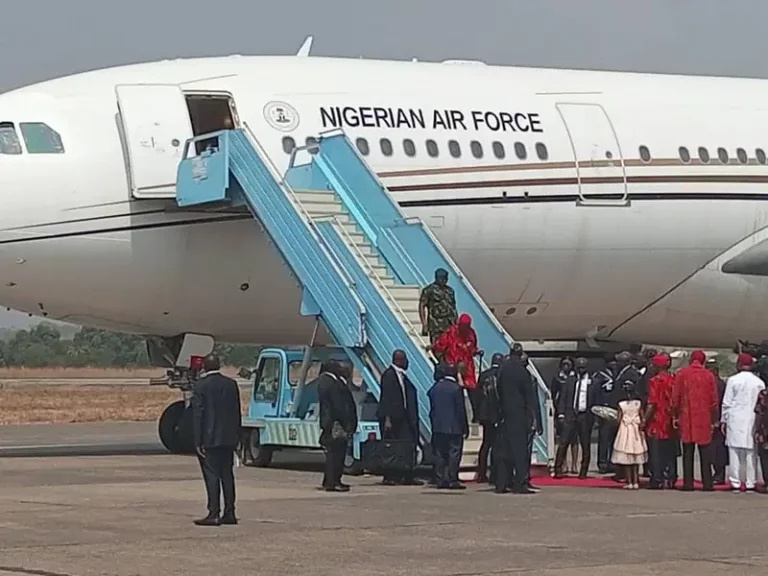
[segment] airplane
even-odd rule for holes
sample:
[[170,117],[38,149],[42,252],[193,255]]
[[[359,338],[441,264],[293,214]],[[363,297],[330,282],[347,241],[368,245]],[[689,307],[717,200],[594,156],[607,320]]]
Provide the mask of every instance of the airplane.
[[168,60],[102,69],[42,82],[0,94],[0,303],[9,308],[70,323],[148,335],[180,368],[180,348],[189,334],[222,341],[290,345],[308,340],[314,321],[299,314],[300,291],[265,235],[245,210],[180,210],[174,201],[176,171],[186,141],[193,136],[248,125],[279,170],[287,169],[296,149],[327,130],[341,127],[408,215],[425,221],[510,334],[522,341],[650,342],[673,346],[725,347],[740,339],[762,341],[768,318],[763,302],[768,301],[768,144],[761,127],[768,124],[768,82],[764,80],[494,66],[468,60],[437,63],[310,57],[311,38],[295,56],[239,56]]

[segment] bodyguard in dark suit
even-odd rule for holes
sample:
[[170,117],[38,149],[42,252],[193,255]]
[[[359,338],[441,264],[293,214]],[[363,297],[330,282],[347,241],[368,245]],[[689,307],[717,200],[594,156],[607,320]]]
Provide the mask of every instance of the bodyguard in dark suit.
[[[195,383],[192,401],[193,417],[194,441],[206,487],[209,513],[205,518],[195,521],[196,525],[213,526],[224,524],[236,524],[235,507],[234,454],[238,444],[241,430],[241,408],[239,387],[236,382],[220,373],[220,362],[218,357],[211,355],[205,358],[203,364],[204,376]],[[223,492],[224,512],[220,518],[220,492]]]
[[[491,358],[491,366],[480,374],[478,381],[478,389],[475,417],[482,427],[482,441],[478,457],[477,481],[484,483],[489,481],[488,472],[488,461],[495,442],[496,426],[500,418],[497,389],[497,380],[500,367],[504,360],[504,355],[496,352]],[[496,476],[491,466],[491,478]]]
[[349,486],[341,482],[348,442],[356,430],[357,426],[357,416],[353,398],[349,389],[341,380],[342,368],[341,364],[335,360],[328,360],[321,368],[321,373],[318,379],[319,409],[321,434],[320,443],[325,450],[325,467],[322,486],[326,491],[336,491],[345,492],[349,491]]
[[[525,465],[526,485],[529,490],[538,491],[539,489],[532,484],[530,473],[532,461],[533,447],[534,437],[543,435],[543,424],[540,407],[540,397],[537,382],[531,377],[532,395],[532,399],[534,407],[533,412],[532,419],[530,423],[527,438],[527,460]],[[522,353],[520,357],[522,365],[527,369],[529,362],[528,354]]]
[[456,367],[441,362],[435,369],[434,377],[435,382],[428,392],[430,403],[430,417],[432,429],[432,445],[435,456],[435,473],[438,489],[448,489],[461,490],[467,488],[459,480],[459,469],[464,439],[469,437],[469,427],[463,390],[458,384]]
[[511,491],[520,494],[531,494],[535,492],[527,487],[527,439],[531,424],[535,420],[534,409],[538,408],[534,403],[532,395],[533,387],[532,377],[523,364],[520,357],[511,354],[501,366],[498,377],[498,393],[502,419],[497,427],[497,442],[494,448],[494,452],[498,451],[498,470],[496,476],[496,493],[507,493],[510,488],[510,476],[514,469],[514,478],[511,484]]
[[406,485],[422,485],[413,478],[413,465],[415,461],[416,444],[419,438],[418,423],[418,401],[416,389],[407,374],[409,364],[406,352],[397,349],[392,355],[392,364],[381,374],[381,393],[378,408],[378,418],[383,440],[394,440],[411,443],[412,449],[411,467],[405,473],[385,472],[383,480],[384,485],[394,485],[398,483]]
[[577,438],[581,446],[582,457],[579,478],[584,479],[587,475],[589,467],[591,451],[591,433],[594,422],[594,418],[591,409],[595,404],[598,389],[587,369],[587,358],[578,358],[575,363],[576,373],[568,376],[563,383],[555,410],[557,419],[562,424],[562,433],[556,455],[554,477],[562,477],[562,468],[569,445]]

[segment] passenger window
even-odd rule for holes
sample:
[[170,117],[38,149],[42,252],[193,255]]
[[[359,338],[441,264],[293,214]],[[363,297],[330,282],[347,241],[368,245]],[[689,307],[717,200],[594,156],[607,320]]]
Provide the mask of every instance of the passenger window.
[[540,142],[535,145],[536,152],[539,160],[544,161],[548,160],[548,151],[546,145]]
[[448,143],[449,152],[453,158],[458,158],[461,156],[461,149],[459,143],[455,140],[450,140]]
[[483,149],[481,143],[474,140],[470,142],[470,149],[472,154],[475,158],[480,159],[483,157]]
[[282,145],[283,151],[287,154],[291,154],[296,147],[295,141],[291,136],[287,136],[282,138]]
[[524,160],[527,158],[527,151],[525,145],[521,142],[516,142],[514,145],[515,154],[519,160]]
[[61,137],[57,132],[44,123],[20,123],[20,128],[28,153],[33,154],[60,154],[65,152]]
[[435,158],[438,156],[439,152],[437,143],[433,140],[426,140],[426,149],[429,156]]
[[649,150],[647,146],[643,145],[639,147],[639,154],[642,161],[646,163],[650,162],[651,158],[651,155]]
[[707,148],[703,147],[699,147],[698,152],[699,158],[702,163],[709,163],[710,161],[710,156],[708,151]]
[[276,403],[278,398],[280,382],[280,376],[281,362],[280,358],[274,357],[267,357],[262,360],[259,367],[257,379],[255,383],[254,394],[253,396],[255,401]]
[[680,146],[678,152],[679,150],[679,154],[680,160],[684,163],[689,163],[691,159],[690,154],[687,148],[682,146]]
[[369,144],[365,138],[356,138],[356,146],[361,155],[368,156],[370,152]]
[[403,148],[404,152],[408,157],[412,157],[416,155],[416,150],[414,142],[410,139],[404,139],[403,142]]
[[497,159],[504,159],[506,154],[505,153],[505,149],[503,143],[496,141],[492,143],[492,148],[494,155]]
[[387,157],[392,156],[393,152],[393,148],[390,140],[383,137],[380,141],[380,149],[382,154]]
[[729,156],[727,150],[721,147],[717,149],[717,152],[719,161],[724,164],[727,164],[729,161]]
[[758,147],[755,151],[756,158],[759,164],[766,164],[766,154],[764,150]]
[[737,148],[736,152],[738,160],[740,164],[747,164],[748,162],[748,156],[746,152],[743,148]]
[[13,123],[7,122],[0,122],[0,154],[13,155],[17,155],[22,154],[22,148]]

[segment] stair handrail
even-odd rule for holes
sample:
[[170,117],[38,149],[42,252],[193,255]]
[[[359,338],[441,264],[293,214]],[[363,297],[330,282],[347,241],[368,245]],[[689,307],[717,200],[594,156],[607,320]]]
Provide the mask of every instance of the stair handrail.
[[350,290],[352,296],[361,316],[361,334],[363,342],[367,340],[365,328],[365,317],[367,313],[365,306],[357,294],[356,284],[353,278],[345,269],[316,228],[313,219],[298,198],[294,190],[285,180],[247,123],[242,122],[247,132],[244,132],[251,145],[257,148],[257,153],[270,171],[275,180],[283,191],[299,209],[312,234],[323,250],[329,257],[331,264],[345,282]]
[[337,229],[341,234],[348,247],[352,249],[363,263],[365,268],[371,273],[369,277],[374,278],[380,292],[383,291],[397,313],[402,317],[407,328],[416,338],[417,347],[424,351],[428,359],[436,363],[436,359],[431,350],[426,347],[422,338],[419,332],[399,305],[397,300],[388,289],[365,256],[353,240],[336,215],[327,215],[314,219],[317,221],[332,221],[337,225]]

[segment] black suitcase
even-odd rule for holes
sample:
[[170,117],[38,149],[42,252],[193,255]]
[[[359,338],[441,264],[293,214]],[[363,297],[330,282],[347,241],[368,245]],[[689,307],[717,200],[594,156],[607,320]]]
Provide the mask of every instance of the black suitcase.
[[374,474],[379,475],[385,472],[400,471],[408,471],[414,469],[416,462],[416,446],[413,441],[405,440],[369,440],[361,445],[361,458],[364,469]]

